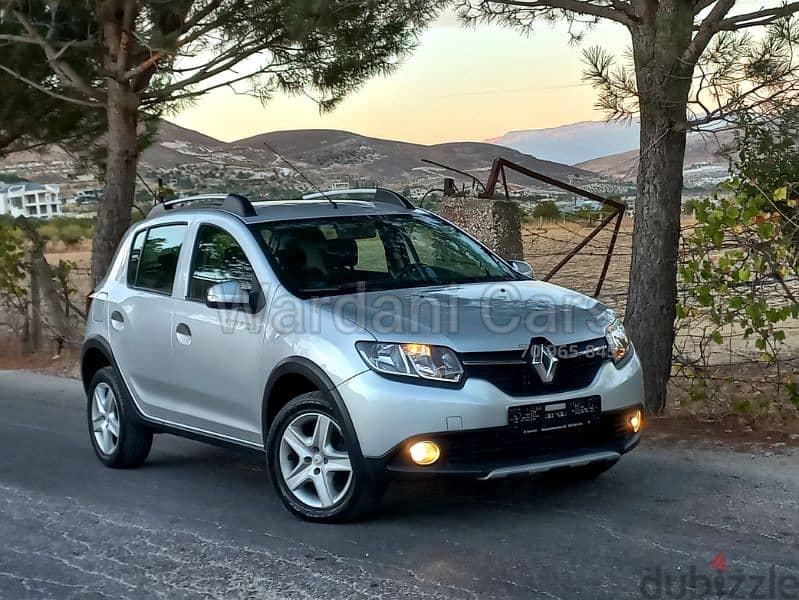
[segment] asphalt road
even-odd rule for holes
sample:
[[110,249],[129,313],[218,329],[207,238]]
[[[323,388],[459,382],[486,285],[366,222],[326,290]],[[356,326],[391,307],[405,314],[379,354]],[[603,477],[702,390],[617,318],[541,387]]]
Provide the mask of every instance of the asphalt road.
[[[363,598],[484,598],[609,599],[632,598],[645,597],[674,598],[704,597],[704,582],[689,574],[726,576],[728,597],[751,597],[730,594],[736,573],[752,586],[760,576],[776,580],[772,598],[789,598],[791,581],[799,581],[799,461],[797,455],[769,456],[696,449],[665,449],[642,445],[596,482],[563,487],[525,478],[492,482],[448,481],[393,484],[377,517],[367,522],[338,526],[310,525],[287,514],[268,485],[260,458],[165,436],[158,437],[146,466],[125,472],[104,468],[93,456],[85,426],[82,388],[77,381],[8,371],[0,373],[0,598],[297,598],[320,599]],[[722,551],[728,571],[711,571],[710,561]],[[666,575],[673,576],[671,592],[664,588]],[[680,591],[680,575],[688,587]]]

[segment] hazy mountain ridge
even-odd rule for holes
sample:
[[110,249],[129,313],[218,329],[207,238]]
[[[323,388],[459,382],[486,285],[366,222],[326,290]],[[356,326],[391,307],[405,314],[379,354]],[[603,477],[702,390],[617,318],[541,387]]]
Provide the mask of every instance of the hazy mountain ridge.
[[639,125],[637,121],[626,122],[582,121],[555,127],[511,131],[499,137],[487,139],[486,142],[505,146],[549,160],[572,165],[606,155],[618,153],[633,149],[639,144]]
[[[551,128],[513,131],[502,136],[486,140],[491,143],[502,144],[520,151],[527,152],[590,171],[599,175],[626,181],[634,181],[637,175],[639,134],[640,128],[637,121],[620,122],[584,121]],[[715,135],[692,133],[688,135],[684,165],[685,186],[701,188],[712,187],[728,176],[730,149],[734,140],[733,132],[724,132]]]

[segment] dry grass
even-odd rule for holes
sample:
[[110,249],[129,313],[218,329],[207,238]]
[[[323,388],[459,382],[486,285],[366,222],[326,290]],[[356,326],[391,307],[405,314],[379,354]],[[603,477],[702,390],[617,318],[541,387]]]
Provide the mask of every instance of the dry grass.
[[54,375],[76,378],[79,376],[79,368],[80,352],[78,348],[66,347],[59,355],[56,344],[48,341],[45,348],[36,352],[26,352],[22,346],[19,338],[12,336],[0,337],[0,369],[9,370],[24,370],[47,373]]

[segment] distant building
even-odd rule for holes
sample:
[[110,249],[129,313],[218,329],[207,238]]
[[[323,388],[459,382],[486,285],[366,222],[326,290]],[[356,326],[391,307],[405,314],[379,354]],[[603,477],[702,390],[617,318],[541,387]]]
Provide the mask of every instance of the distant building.
[[20,216],[46,218],[62,215],[61,204],[59,197],[60,186],[47,184],[29,183],[21,183],[5,184],[0,181],[0,215],[10,215],[14,217]]
[[97,202],[101,200],[102,194],[102,190],[98,189],[93,190],[82,190],[77,192],[72,199],[68,200],[67,203],[77,204],[81,204],[85,202]]
[[336,180],[332,182],[330,189],[334,191],[338,190],[342,190],[351,189],[350,181]]

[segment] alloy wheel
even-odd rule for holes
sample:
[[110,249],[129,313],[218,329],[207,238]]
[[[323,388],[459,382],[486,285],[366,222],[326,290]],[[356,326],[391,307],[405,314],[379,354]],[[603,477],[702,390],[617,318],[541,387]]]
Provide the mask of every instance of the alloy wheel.
[[103,454],[110,455],[115,451],[119,442],[119,433],[120,429],[118,404],[115,394],[108,384],[101,382],[94,389],[91,412],[93,433],[97,446]]
[[334,505],[344,497],[352,483],[353,473],[350,457],[346,449],[340,427],[330,416],[316,412],[308,412],[300,415],[293,419],[282,433],[279,452],[279,462],[281,474],[287,488],[294,497],[305,505],[315,508],[328,508]]

